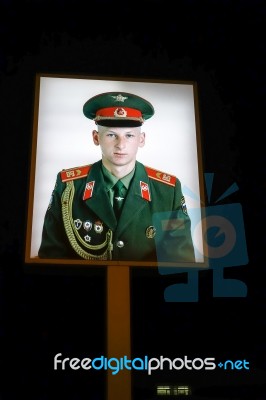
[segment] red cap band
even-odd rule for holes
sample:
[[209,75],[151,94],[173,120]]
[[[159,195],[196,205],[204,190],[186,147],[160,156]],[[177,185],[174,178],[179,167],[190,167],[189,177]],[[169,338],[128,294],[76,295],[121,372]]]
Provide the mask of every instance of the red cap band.
[[96,114],[95,120],[103,118],[131,118],[142,119],[142,115],[140,111],[136,109],[125,107],[109,107],[107,108],[103,108],[97,111]]

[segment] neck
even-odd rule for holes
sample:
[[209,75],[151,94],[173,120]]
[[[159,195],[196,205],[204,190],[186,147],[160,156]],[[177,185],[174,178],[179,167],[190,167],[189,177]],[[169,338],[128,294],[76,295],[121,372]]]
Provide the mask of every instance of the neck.
[[102,162],[105,168],[113,175],[119,179],[120,179],[127,175],[134,169],[135,165],[135,161],[129,164],[121,166],[113,165],[114,164],[110,165],[110,164],[105,161],[107,160],[102,159]]

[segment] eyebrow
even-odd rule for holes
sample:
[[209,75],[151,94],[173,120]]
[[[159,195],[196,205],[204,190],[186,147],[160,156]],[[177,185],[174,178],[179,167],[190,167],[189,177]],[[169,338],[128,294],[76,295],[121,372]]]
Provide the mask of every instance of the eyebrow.
[[[122,134],[126,134],[131,133],[129,134],[136,133],[135,131],[129,130],[130,131],[126,131],[122,133]],[[109,131],[106,131],[106,133],[121,134],[120,132],[119,133],[111,130],[107,130]]]

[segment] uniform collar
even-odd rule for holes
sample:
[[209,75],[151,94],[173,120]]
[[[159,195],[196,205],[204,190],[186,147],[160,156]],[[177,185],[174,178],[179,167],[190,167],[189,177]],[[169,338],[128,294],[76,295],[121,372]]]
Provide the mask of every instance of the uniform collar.
[[[105,184],[106,191],[108,191],[116,184],[119,179],[110,173],[102,163],[102,170],[104,178],[106,185]],[[134,175],[135,171],[135,166],[134,169],[128,174],[122,178],[120,179],[126,188],[127,190]]]

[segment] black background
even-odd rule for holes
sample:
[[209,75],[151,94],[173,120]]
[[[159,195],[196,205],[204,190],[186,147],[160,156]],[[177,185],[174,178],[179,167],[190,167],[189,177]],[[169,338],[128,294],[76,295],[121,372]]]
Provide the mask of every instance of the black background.
[[181,383],[191,385],[195,397],[231,399],[266,399],[265,376],[266,359],[265,328],[265,284],[263,279],[265,238],[265,156],[263,141],[265,134],[265,46],[266,2],[257,0],[183,1],[172,2],[155,0],[130,2],[101,0],[91,4],[80,1],[0,1],[0,45],[1,97],[0,118],[1,146],[1,243],[1,288],[1,400],[22,398],[38,400],[61,398],[103,400],[105,395],[105,375],[101,373],[53,372],[53,357],[58,351],[71,357],[98,356],[106,352],[105,322],[106,310],[106,277],[104,268],[85,270],[50,268],[26,269],[24,258],[35,78],[36,72],[150,79],[194,80],[198,83],[204,171],[214,173],[213,199],[218,197],[235,181],[240,189],[223,202],[242,204],[249,260],[248,265],[224,269],[225,277],[239,279],[246,283],[249,292],[245,298],[213,298],[212,271],[199,272],[199,301],[195,303],[165,303],[163,296],[164,290],[169,284],[187,281],[184,275],[163,277],[155,270],[138,269],[131,272],[132,320],[132,350],[135,357],[141,355],[178,357],[186,354],[192,357],[211,357],[250,360],[250,370],[227,374],[218,371],[210,377],[210,373],[166,373],[149,378],[141,373],[134,374],[133,400],[152,398],[157,383]]

